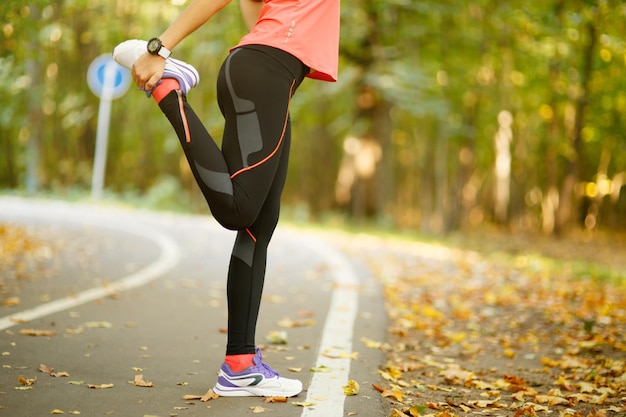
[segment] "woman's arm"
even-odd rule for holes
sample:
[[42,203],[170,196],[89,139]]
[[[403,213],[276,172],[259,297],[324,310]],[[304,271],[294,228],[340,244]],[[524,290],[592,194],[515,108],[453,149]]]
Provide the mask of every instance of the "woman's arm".
[[[171,24],[165,32],[159,37],[165,47],[171,50],[182,40],[201,26],[228,4],[232,0],[193,0]],[[146,53],[139,57],[135,63],[132,72],[134,81],[139,87],[148,90],[152,89],[154,86],[162,77],[165,64],[165,60],[161,57],[157,55],[151,55]]]
[[245,23],[249,31],[251,31],[255,24],[259,16],[261,9],[264,4],[263,0],[240,0],[240,6],[242,15]]
[[208,21],[214,15],[232,1],[230,0],[193,0],[173,22],[168,28],[160,37],[162,42],[165,47],[171,50],[181,41],[186,37]]

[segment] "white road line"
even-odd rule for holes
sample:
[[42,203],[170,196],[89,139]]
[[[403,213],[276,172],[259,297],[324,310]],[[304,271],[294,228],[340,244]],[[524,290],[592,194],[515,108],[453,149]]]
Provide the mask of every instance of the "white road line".
[[316,405],[305,408],[302,413],[301,417],[343,417],[345,397],[343,386],[347,384],[349,378],[352,348],[353,329],[358,309],[358,276],[348,260],[333,249],[326,245],[311,241],[306,241],[307,245],[330,263],[334,278],[334,289],[331,296],[331,301],[328,314],[325,322],[315,367],[327,367],[331,372],[314,372],[308,389],[306,401]]
[[[81,292],[77,295],[56,300],[7,316],[0,318],[0,331],[4,330],[27,321],[31,321],[105,297],[144,285],[162,275],[177,265],[180,259],[180,251],[172,239],[152,228],[135,224],[114,224],[103,222],[102,218],[90,218],[90,220],[81,219],[76,221],[77,223],[86,224],[118,230],[128,233],[132,233],[152,241],[160,248],[161,254],[156,261],[140,270],[105,286],[92,288]],[[51,211],[45,209],[41,212],[29,209],[27,214],[22,208],[18,213],[22,216],[46,215],[49,219]],[[68,205],[62,212],[66,221],[73,221],[73,216],[67,216]],[[8,208],[4,205],[3,209]]]

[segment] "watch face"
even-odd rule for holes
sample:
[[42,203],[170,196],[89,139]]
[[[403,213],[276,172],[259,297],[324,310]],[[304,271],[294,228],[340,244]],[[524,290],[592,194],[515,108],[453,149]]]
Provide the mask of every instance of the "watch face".
[[153,53],[151,54],[156,54],[159,50],[161,46],[161,41],[158,39],[154,38],[149,41],[147,46],[148,52]]

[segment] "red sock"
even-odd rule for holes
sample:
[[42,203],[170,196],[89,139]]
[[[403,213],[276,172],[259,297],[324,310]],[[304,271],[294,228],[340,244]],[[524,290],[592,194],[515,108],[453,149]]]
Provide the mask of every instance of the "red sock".
[[241,372],[249,367],[254,365],[253,360],[254,354],[241,354],[237,355],[226,355],[225,359],[225,363],[229,365],[229,366],[233,372]]
[[152,97],[156,100],[157,104],[167,95],[174,90],[180,89],[180,84],[176,79],[170,78],[163,78],[156,88],[154,88],[152,92]]

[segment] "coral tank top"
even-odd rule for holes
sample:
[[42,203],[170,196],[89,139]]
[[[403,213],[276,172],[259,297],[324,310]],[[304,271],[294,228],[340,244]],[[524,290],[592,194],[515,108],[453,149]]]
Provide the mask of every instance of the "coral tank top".
[[265,0],[258,19],[252,31],[243,37],[235,48],[239,46],[257,44],[274,47],[294,55],[312,70],[307,77],[327,81],[336,81],[338,70],[338,58],[340,23],[340,0]]

